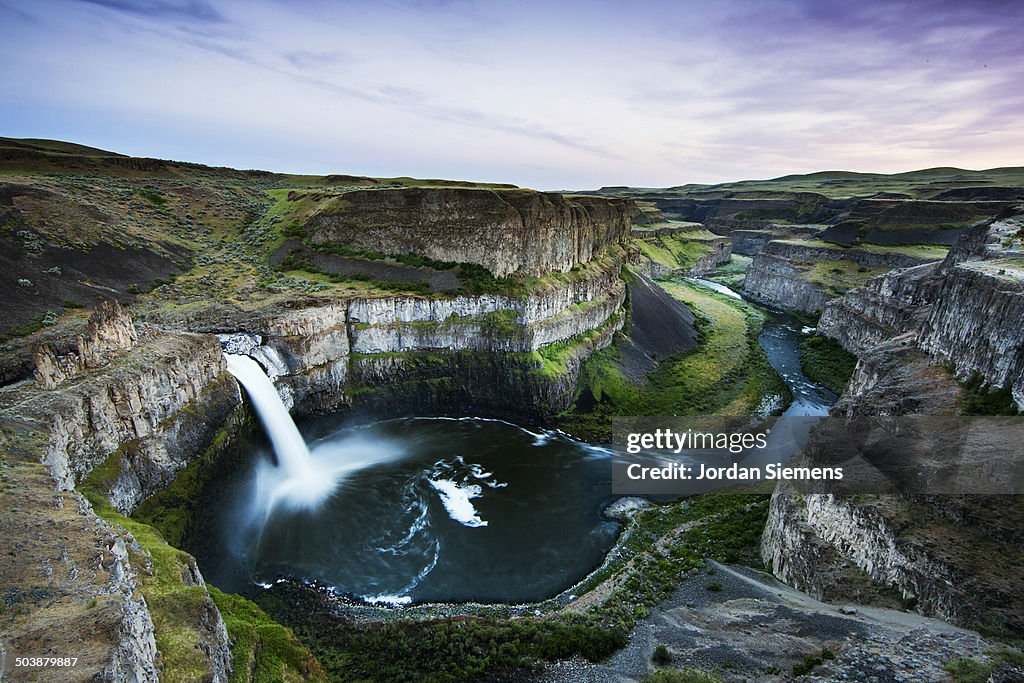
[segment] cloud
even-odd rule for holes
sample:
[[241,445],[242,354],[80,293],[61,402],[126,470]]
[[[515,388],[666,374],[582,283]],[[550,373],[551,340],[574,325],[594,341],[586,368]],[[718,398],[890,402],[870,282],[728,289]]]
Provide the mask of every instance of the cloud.
[[224,22],[226,18],[210,4],[204,0],[77,0],[86,3],[100,6],[117,11],[147,17],[197,21],[202,22]]
[[[5,133],[40,137],[90,133],[85,144],[227,164],[407,175],[477,177],[545,187],[584,187],[608,184],[673,185],[831,168],[904,171],[914,166],[1021,164],[1024,75],[1018,36],[1024,33],[1024,10],[1015,2],[932,0],[723,0],[719,2],[640,0],[636,3],[520,0],[514,5],[494,0],[386,0],[373,4],[317,0],[55,0],[24,5],[22,21],[0,22],[0,59],[5,65],[0,100],[0,125]],[[9,13],[22,10],[9,0],[0,6]]]

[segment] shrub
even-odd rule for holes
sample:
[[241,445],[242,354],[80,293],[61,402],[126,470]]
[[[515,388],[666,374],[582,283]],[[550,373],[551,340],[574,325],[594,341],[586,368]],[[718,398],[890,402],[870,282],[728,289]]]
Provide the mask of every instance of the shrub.
[[818,335],[806,337],[801,343],[800,355],[803,372],[811,380],[826,387],[834,393],[838,394],[842,392],[853,373],[857,360],[856,356],[848,352],[832,339]]
[[660,669],[644,677],[643,682],[646,683],[722,683],[723,679],[719,675],[694,668],[688,668],[686,669]]
[[665,666],[671,663],[672,659],[671,654],[666,645],[657,645],[652,654],[652,662],[660,666]]
[[992,672],[991,665],[969,657],[961,657],[948,662],[942,667],[950,674],[956,683],[985,683],[989,678]]
[[981,375],[975,371],[962,385],[963,392],[961,412],[965,415],[1002,415],[1013,416],[1018,415],[1019,411],[1012,395],[1011,389],[994,387],[986,383]]

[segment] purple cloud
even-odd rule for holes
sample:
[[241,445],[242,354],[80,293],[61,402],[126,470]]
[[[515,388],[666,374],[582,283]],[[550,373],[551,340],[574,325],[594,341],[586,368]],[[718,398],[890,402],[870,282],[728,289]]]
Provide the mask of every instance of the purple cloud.
[[57,0],[47,3],[0,1],[9,19],[0,23],[0,57],[6,66],[0,91],[0,134],[30,137],[61,137],[129,153],[160,155],[212,163],[295,171],[467,177],[554,188],[623,184],[654,186],[772,176],[831,168],[889,172],[929,166],[987,167],[1022,164],[1024,97],[1024,7],[1019,2],[930,0],[798,0],[706,3],[647,0],[635,3],[456,0],[392,0],[380,3],[339,3],[322,0]]

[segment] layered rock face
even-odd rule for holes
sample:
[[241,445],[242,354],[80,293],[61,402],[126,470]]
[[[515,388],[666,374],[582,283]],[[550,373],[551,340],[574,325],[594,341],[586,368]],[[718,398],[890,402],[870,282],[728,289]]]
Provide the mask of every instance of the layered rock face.
[[[598,259],[521,298],[493,295],[434,298],[405,295],[354,298],[347,301],[288,312],[255,323],[243,332],[258,335],[259,341],[244,352],[255,358],[275,381],[287,405],[296,413],[323,412],[368,399],[368,390],[397,381],[399,376],[413,383],[418,376],[435,381],[421,385],[424,408],[437,409],[445,394],[462,396],[493,393],[488,401],[497,413],[502,404],[511,410],[524,402],[538,409],[529,414],[534,418],[544,413],[540,405],[562,405],[570,399],[576,382],[565,384],[564,377],[554,381],[537,374],[540,361],[532,354],[544,348],[610,326],[619,316],[626,290],[619,274],[622,264],[621,254]],[[393,403],[399,410],[416,409],[416,392]],[[519,388],[511,393],[507,389],[514,385]]]
[[1024,260],[1020,260],[1016,251],[998,248],[1006,242],[1006,225],[997,223],[975,227],[968,231],[941,264],[932,264],[896,271],[874,279],[825,306],[819,325],[819,332],[835,339],[848,350],[861,356],[880,343],[898,336],[907,335],[906,341],[938,360],[953,363],[957,377],[964,379],[977,372],[989,386],[1011,388],[1018,405],[1024,407],[1024,330],[1019,323],[1024,313]]
[[1006,267],[997,262],[993,265],[986,262],[964,262],[948,270],[936,295],[931,314],[919,340],[921,348],[935,356],[953,363],[958,376],[964,378],[978,372],[990,386],[1011,388],[1014,400],[1024,409],[1024,324],[1024,270],[1009,275]]
[[935,276],[939,263],[931,263],[885,274],[870,280],[865,284],[825,304],[818,325],[818,333],[835,339],[850,353],[860,354],[886,340],[922,329],[927,319],[940,284]]
[[409,188],[350,192],[326,203],[307,218],[305,228],[313,245],[344,245],[352,249],[396,255],[410,253],[445,262],[466,262],[482,265],[498,278],[513,274],[542,275],[552,271],[566,272],[578,264],[585,263],[607,247],[622,240],[628,233],[635,206],[628,200],[581,196],[574,197],[523,190],[499,190],[460,188]]
[[[20,440],[4,444],[13,468],[9,471],[24,499],[8,507],[20,515],[4,516],[4,537],[22,550],[25,569],[6,571],[21,597],[51,595],[48,607],[27,609],[3,625],[4,636],[20,644],[18,652],[47,652],[39,643],[73,643],[82,648],[82,666],[73,672],[96,680],[158,681],[162,664],[156,648],[162,633],[154,624],[143,584],[156,572],[154,559],[129,532],[98,517],[84,497],[71,491],[92,473],[90,487],[121,513],[130,513],[138,503],[170,482],[179,470],[205,453],[240,402],[239,390],[225,370],[220,346],[212,336],[155,333],[138,339],[130,319],[107,310],[96,318],[107,322],[79,341],[75,358],[61,366],[61,374],[44,364],[39,383],[25,382],[0,389],[0,405],[14,435],[31,426],[36,439],[19,451]],[[209,595],[193,558],[176,551],[175,569],[161,579],[163,588],[176,583],[191,596],[184,628],[173,637],[191,639],[186,649],[205,672],[204,680],[227,682],[231,659],[227,630]],[[53,680],[48,670],[26,673],[26,680]],[[39,511],[47,510],[48,526],[38,521]],[[28,506],[24,521],[20,516],[21,504]]]
[[761,252],[775,236],[773,230],[740,229],[730,231],[729,235],[732,241],[732,249],[734,253],[750,256],[754,256]]
[[825,292],[801,278],[803,271],[792,264],[788,257],[781,254],[792,250],[785,248],[772,248],[774,242],[770,242],[762,253],[757,255],[746,272],[743,285],[744,291],[750,298],[765,304],[805,312],[812,312],[820,310],[828,299]]
[[[0,614],[0,628],[7,657],[0,657],[0,678],[24,681],[86,680],[158,682],[157,654],[153,623],[138,586],[139,576],[129,557],[130,544],[116,528],[95,516],[87,502],[75,492],[55,491],[47,470],[27,450],[25,441],[46,438],[29,432],[21,424],[2,422],[9,437],[2,437],[5,465],[4,485],[0,498],[5,513],[0,516],[0,532],[9,551],[0,555],[0,571],[4,577],[5,609]],[[54,672],[54,668],[14,668],[12,657],[30,652],[43,656],[78,656],[76,668]],[[75,651],[57,653],[48,649],[54,643],[74,644]],[[40,511],[46,511],[46,524],[39,522]]]
[[972,553],[993,551],[988,558],[994,562],[1003,561],[997,543],[985,537],[993,529],[969,523],[957,526],[952,520],[944,520],[945,542],[955,545],[936,548],[927,534],[927,525],[935,526],[940,515],[928,501],[913,501],[894,496],[878,496],[862,501],[822,494],[798,498],[783,485],[774,495],[763,539],[762,558],[779,579],[822,600],[842,595],[841,577],[846,565],[854,565],[872,580],[895,588],[903,599],[911,602],[918,611],[962,626],[998,626],[1018,630],[1024,627],[1019,611],[1021,596],[1013,594],[1012,582],[994,580],[993,574],[978,567]]
[[[227,375],[220,347],[213,337],[196,335],[158,335],[126,353],[108,367],[98,369],[79,381],[66,383],[51,391],[20,386],[11,387],[0,397],[8,411],[46,426],[50,436],[45,461],[60,490],[71,490],[111,454],[120,451],[124,463],[109,492],[112,504],[120,513],[129,514],[139,502],[167,484],[175,474],[205,448],[241,400],[234,381]],[[20,401],[13,405],[16,392]]]
[[834,248],[822,243],[781,240],[775,240],[768,243],[762,251],[756,255],[747,272],[743,290],[753,299],[769,305],[809,313],[821,311],[826,303],[837,296],[836,292],[809,279],[808,273],[817,264],[836,262],[840,270],[846,264],[869,268],[873,267],[896,268],[909,267],[936,260],[897,252],[881,252],[853,249]]
[[44,344],[36,347],[33,354],[35,368],[34,377],[47,388],[52,388],[64,381],[91,368],[100,367],[108,362],[110,356],[117,352],[132,348],[138,342],[138,333],[131,318],[116,301],[104,301],[93,313],[84,334],[78,336],[75,349],[67,354],[58,354],[49,346]]
[[[1024,526],[1024,510],[1016,496],[866,496],[798,495],[789,487],[780,485],[775,493],[762,546],[763,560],[786,582],[819,596],[842,595],[851,588],[841,569],[852,565],[872,580],[891,587],[923,613],[959,624],[1010,634],[1024,633],[1024,589],[1018,572],[1006,569],[1021,562],[1021,530]],[[950,414],[958,412],[962,391],[948,367],[961,379],[978,372],[990,386],[1012,388],[1017,405],[1024,407],[1022,387],[1024,343],[1024,272],[1015,266],[1019,246],[1006,233],[1017,234],[1018,223],[1009,232],[999,223],[977,226],[966,233],[944,262],[900,270],[880,276],[825,306],[818,332],[834,338],[859,357],[854,375],[833,410],[833,416],[892,416],[910,414]],[[913,462],[900,464],[913,472]]]
[[971,223],[996,216],[1013,205],[1020,192],[1012,188],[991,188],[1005,191],[1005,199],[983,194],[978,198],[969,195],[958,196],[955,191],[941,193],[929,199],[913,199],[906,195],[832,198],[813,192],[788,192],[786,197],[756,191],[708,193],[708,198],[686,199],[662,195],[637,193],[637,197],[652,202],[667,215],[678,219],[702,222],[715,232],[731,236],[737,230],[759,230],[769,228],[774,224],[817,224],[827,228],[821,233],[824,240],[849,245],[859,240],[879,244],[953,244]]

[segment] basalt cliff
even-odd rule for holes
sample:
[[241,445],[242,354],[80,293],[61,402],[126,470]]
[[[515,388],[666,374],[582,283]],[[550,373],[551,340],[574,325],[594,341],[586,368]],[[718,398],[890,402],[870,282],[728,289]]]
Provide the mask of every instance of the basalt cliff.
[[[858,356],[857,368],[832,414],[852,417],[967,414],[978,405],[997,406],[1005,414],[1024,408],[1024,355],[1024,272],[1021,268],[1020,214],[982,223],[964,232],[945,260],[901,269],[879,276],[825,305],[817,333],[831,337]],[[803,495],[781,484],[774,496],[762,546],[763,561],[783,580],[816,596],[831,599],[885,600],[879,589],[920,612],[991,633],[1011,636],[1024,630],[1019,567],[1021,560],[1023,510],[1014,496],[929,495],[926,491],[910,495]]]
[[439,189],[405,188],[397,189],[353,191],[320,203],[305,221],[305,228],[314,245],[343,245],[356,250],[389,254],[415,254],[444,262],[468,262],[482,265],[498,278],[514,274],[543,275],[555,270],[565,272],[589,260],[606,247],[622,241],[628,233],[632,211],[628,201],[510,189],[443,188]]

